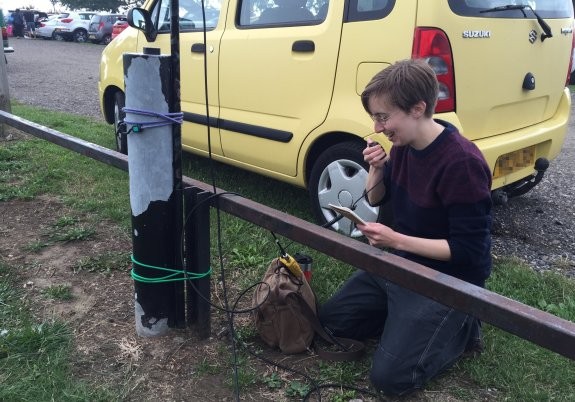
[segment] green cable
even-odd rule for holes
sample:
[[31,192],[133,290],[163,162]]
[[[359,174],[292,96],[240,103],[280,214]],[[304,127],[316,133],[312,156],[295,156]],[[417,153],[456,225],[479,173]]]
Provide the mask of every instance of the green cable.
[[[132,263],[146,268],[155,269],[163,271],[171,272],[171,274],[162,277],[152,278],[144,277],[136,273],[133,266],[131,272],[131,277],[136,281],[144,283],[163,283],[186,280],[189,279],[200,279],[206,277],[212,273],[212,268],[210,267],[208,271],[204,273],[194,273],[181,270],[175,270],[173,269],[155,266],[145,264],[137,261],[132,254],[131,259]],[[179,275],[182,275],[182,277],[175,277]]]

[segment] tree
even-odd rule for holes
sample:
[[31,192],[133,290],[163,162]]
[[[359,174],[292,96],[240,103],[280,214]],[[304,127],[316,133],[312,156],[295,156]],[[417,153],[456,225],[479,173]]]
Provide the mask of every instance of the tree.
[[52,5],[52,9],[55,13],[56,8],[56,4],[59,3],[59,0],[49,0]]
[[72,10],[83,9],[94,11],[104,11],[117,12],[119,8],[126,9],[143,4],[142,1],[138,0],[58,0],[62,5]]

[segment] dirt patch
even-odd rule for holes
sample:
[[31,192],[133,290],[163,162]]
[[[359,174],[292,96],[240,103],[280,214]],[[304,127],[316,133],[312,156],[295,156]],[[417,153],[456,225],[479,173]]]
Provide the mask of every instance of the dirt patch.
[[[196,400],[230,400],[231,392],[225,385],[225,374],[198,375],[198,364],[206,364],[204,359],[220,356],[222,344],[214,339],[200,341],[189,331],[174,330],[169,336],[151,339],[136,337],[134,322],[134,288],[129,273],[129,259],[125,258],[123,265],[102,272],[95,268],[91,269],[81,268],[91,259],[96,259],[103,254],[129,255],[132,241],[126,233],[108,222],[103,222],[70,210],[53,198],[41,197],[31,201],[12,201],[0,203],[0,258],[10,265],[17,268],[24,296],[33,308],[33,314],[40,321],[59,319],[68,322],[73,330],[76,353],[73,370],[77,376],[95,384],[108,384],[120,387],[127,400],[161,400],[165,401]],[[90,227],[92,234],[83,240],[65,241],[54,239],[54,226],[58,227],[63,220],[76,222],[77,226]],[[71,290],[70,301],[54,299],[48,296],[49,290],[64,286]]]

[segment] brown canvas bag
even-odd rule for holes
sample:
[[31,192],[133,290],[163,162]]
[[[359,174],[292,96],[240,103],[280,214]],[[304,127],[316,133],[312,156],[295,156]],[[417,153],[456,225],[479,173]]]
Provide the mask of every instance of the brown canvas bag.
[[290,354],[301,353],[309,348],[313,340],[315,331],[312,325],[301,310],[300,302],[302,299],[315,315],[317,311],[315,295],[304,276],[297,277],[290,273],[277,257],[270,264],[261,283],[257,286],[253,296],[252,304],[254,308],[254,319],[257,330],[263,341],[270,346],[279,348],[283,353]]

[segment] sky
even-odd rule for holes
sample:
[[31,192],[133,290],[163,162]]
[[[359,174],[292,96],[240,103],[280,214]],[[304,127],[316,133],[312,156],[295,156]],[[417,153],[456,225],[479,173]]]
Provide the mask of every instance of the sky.
[[[35,9],[47,12],[52,12],[53,10],[52,4],[47,0],[0,0],[0,6],[5,10],[13,10],[17,8],[25,8],[31,6],[33,6]],[[65,9],[57,4],[57,11]]]

